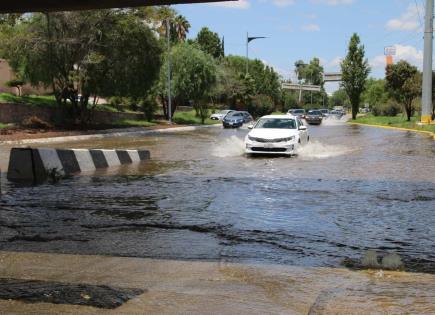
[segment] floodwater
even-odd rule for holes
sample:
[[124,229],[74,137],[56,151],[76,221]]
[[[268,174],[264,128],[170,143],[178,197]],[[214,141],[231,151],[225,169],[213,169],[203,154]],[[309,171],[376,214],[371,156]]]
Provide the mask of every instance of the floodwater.
[[[7,182],[3,173],[2,184],[0,228],[0,251],[39,252],[59,254],[119,256],[185,261],[198,261],[306,267],[341,267],[346,259],[359,260],[369,248],[383,254],[395,252],[401,256],[407,271],[435,273],[435,142],[425,136],[414,133],[351,125],[336,121],[327,121],[323,125],[309,127],[311,142],[299,152],[298,157],[247,157],[243,155],[243,139],[249,130],[214,127],[190,132],[170,133],[57,144],[51,146],[77,148],[145,148],[151,151],[152,161],[73,177],[54,184],[21,187]],[[0,157],[1,170],[7,169],[8,147],[3,145]]]

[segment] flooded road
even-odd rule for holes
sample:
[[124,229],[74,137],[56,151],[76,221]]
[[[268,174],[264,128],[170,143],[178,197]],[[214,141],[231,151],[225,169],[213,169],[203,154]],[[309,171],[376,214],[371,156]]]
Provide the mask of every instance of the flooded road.
[[[16,291],[7,290],[5,297],[0,297],[0,309],[8,313],[44,314],[52,312],[66,314],[108,314],[113,301],[97,292],[109,292],[125,304],[114,310],[114,314],[148,313],[153,314],[202,314],[204,309],[221,314],[435,314],[435,275],[435,255],[435,142],[421,135],[327,121],[323,126],[310,128],[311,142],[299,152],[298,157],[247,157],[243,155],[243,139],[248,130],[225,130],[217,126],[191,132],[155,134],[49,145],[70,148],[145,148],[151,151],[152,161],[78,175],[53,184],[34,186],[20,186],[7,182],[2,173],[2,194],[0,200],[0,286],[14,285]],[[355,272],[344,269],[345,261],[357,261],[370,249],[382,254],[395,253],[401,255],[406,271],[427,273],[415,274],[371,271]],[[0,168],[6,170],[10,146],[2,145],[0,153]],[[32,297],[34,304],[21,303],[24,294]],[[65,296],[60,292],[76,292]],[[79,293],[85,289],[92,293]]]
[[[161,134],[143,137],[127,137],[60,144],[55,147],[91,148],[145,148],[151,151],[152,161],[70,178],[53,185],[19,187],[3,180],[0,225],[0,250],[178,259],[332,267],[341,266],[345,258],[358,259],[370,248],[383,253],[396,252],[404,259],[406,270],[435,273],[435,142],[421,135],[332,122],[323,126],[310,128],[312,142],[293,158],[248,158],[243,155],[243,139],[248,130],[226,130],[216,127],[185,133]],[[7,147],[3,147],[1,169],[6,169]]]

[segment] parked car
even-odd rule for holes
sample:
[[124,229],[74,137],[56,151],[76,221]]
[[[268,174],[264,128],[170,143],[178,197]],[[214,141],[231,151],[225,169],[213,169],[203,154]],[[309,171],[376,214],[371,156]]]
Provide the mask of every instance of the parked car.
[[323,117],[328,117],[329,115],[329,110],[327,109],[320,109],[318,110],[322,113]]
[[323,117],[322,112],[319,110],[309,110],[305,117],[306,122],[309,124],[315,125],[319,125],[322,123]]
[[210,119],[215,120],[223,120],[224,117],[229,113],[233,112],[233,110],[223,110],[218,113],[215,113],[210,116]]
[[267,154],[290,155],[295,154],[299,145],[307,143],[309,141],[309,137],[307,128],[303,123],[301,119],[295,116],[289,115],[269,115],[260,118],[255,125],[247,127],[251,130],[245,138],[245,154]]
[[296,116],[302,119],[306,118],[305,117],[305,113],[306,115],[305,109],[290,109],[288,112],[288,114],[290,114],[294,116]]
[[244,124],[245,120],[245,116],[243,113],[243,112],[238,111],[234,111],[229,113],[223,118],[222,122],[224,128],[236,128],[240,127]]

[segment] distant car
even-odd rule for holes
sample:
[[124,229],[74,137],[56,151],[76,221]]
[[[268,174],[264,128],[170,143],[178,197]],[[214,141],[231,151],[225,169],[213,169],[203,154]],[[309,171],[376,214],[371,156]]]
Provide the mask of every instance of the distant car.
[[320,109],[318,110],[322,113],[323,117],[328,117],[329,115],[329,110],[327,109]]
[[246,123],[250,122],[254,120],[252,116],[249,112],[243,111],[242,112],[244,119],[244,123]]
[[219,113],[215,113],[210,116],[210,119],[215,120],[223,120],[224,117],[229,113],[233,112],[233,110],[225,110],[221,111]]
[[296,116],[302,119],[306,118],[305,117],[305,113],[306,115],[305,109],[290,109],[288,112],[288,114],[290,114],[294,116]]
[[330,112],[329,117],[333,117],[339,119],[341,119],[344,114],[342,111],[338,110],[334,110]]
[[245,154],[268,154],[291,155],[295,154],[299,145],[307,143],[309,141],[309,137],[307,128],[303,123],[301,119],[295,116],[289,115],[271,115],[261,117],[254,126],[250,126],[247,128],[252,129],[245,138]]
[[308,124],[316,125],[320,125],[322,123],[323,117],[322,112],[319,110],[309,110],[307,114],[305,115],[305,119]]
[[223,118],[222,123],[224,128],[236,128],[240,127],[244,124],[245,120],[245,116],[244,112],[238,111],[234,111],[229,113]]

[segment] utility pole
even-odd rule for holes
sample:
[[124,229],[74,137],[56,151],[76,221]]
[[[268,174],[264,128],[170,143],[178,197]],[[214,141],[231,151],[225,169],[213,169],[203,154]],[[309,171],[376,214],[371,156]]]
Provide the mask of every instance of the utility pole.
[[431,122],[432,114],[432,64],[433,42],[433,20],[434,0],[426,0],[425,26],[424,37],[424,50],[423,73],[422,100],[422,108],[421,123],[425,124],[429,124]]
[[172,122],[172,117],[171,92],[171,69],[170,50],[170,24],[169,19],[170,18],[166,19],[167,43],[167,49],[168,57],[167,55],[168,68],[167,72],[168,88],[168,119],[170,125]]

